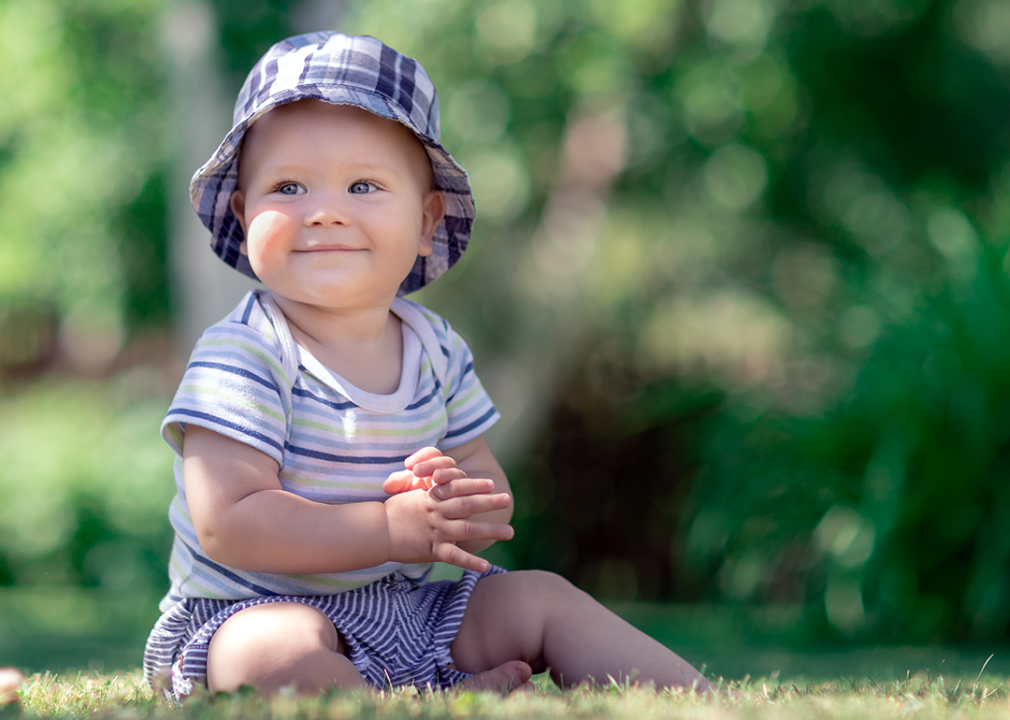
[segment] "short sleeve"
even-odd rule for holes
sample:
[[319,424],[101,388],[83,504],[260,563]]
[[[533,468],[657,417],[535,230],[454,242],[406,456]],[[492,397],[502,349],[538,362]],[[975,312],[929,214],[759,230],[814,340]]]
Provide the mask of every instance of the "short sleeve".
[[190,424],[202,426],[260,450],[282,465],[287,434],[290,394],[282,391],[285,379],[274,337],[240,322],[224,321],[207,330],[196,345],[183,378],[162,425],[162,435],[175,452],[181,455],[185,429]]
[[447,431],[439,446],[444,449],[458,446],[485,433],[501,417],[497,411],[475,372],[472,353],[463,338],[445,324],[443,349],[447,354],[447,372],[445,384],[446,406],[448,421]]

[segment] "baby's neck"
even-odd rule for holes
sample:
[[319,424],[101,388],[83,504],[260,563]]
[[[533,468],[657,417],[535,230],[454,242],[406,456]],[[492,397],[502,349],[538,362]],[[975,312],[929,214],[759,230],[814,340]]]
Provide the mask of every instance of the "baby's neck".
[[291,303],[274,296],[275,301],[285,315],[294,340],[308,351],[328,369],[362,390],[375,394],[386,395],[396,393],[402,376],[403,348],[401,320],[387,308],[373,308],[351,312],[334,312]]

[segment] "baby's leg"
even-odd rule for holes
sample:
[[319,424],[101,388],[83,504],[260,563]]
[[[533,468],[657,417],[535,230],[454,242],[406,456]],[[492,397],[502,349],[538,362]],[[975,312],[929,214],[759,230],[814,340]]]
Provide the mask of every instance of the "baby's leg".
[[347,656],[343,642],[331,621],[319,610],[299,603],[280,602],[252,606],[236,612],[214,633],[209,646],[207,665],[208,687],[212,693],[223,691],[231,692],[244,685],[251,685],[264,694],[272,693],[283,687],[293,685],[298,692],[308,694],[334,687],[357,689],[365,686],[364,680]]
[[528,571],[493,575],[480,579],[471,595],[459,632],[451,647],[454,664],[461,671],[474,673],[497,667],[508,661],[521,660],[529,663],[535,673],[549,670],[553,679],[565,688],[588,679],[604,685],[611,678],[646,683],[651,681],[658,687],[690,687],[696,682],[698,689],[707,689],[709,684],[692,666],[660,643],[635,628],[559,576],[546,572]]

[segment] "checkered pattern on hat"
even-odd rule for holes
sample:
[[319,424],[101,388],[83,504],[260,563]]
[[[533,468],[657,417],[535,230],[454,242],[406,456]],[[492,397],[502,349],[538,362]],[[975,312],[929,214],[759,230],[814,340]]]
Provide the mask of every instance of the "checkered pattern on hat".
[[245,237],[242,228],[230,207],[230,198],[237,185],[239,148],[246,131],[257,118],[278,105],[312,98],[335,104],[352,105],[405,125],[421,140],[431,160],[436,188],[446,197],[446,215],[433,236],[434,253],[426,257],[419,256],[408,277],[402,283],[398,294],[404,295],[429,284],[455,264],[466,250],[476,212],[467,173],[439,143],[439,105],[434,85],[420,63],[367,36],[351,36],[330,32],[319,32],[292,37],[274,45],[250,71],[236,101],[232,128],[208,162],[195,173],[190,185],[191,201],[202,222],[212,233],[211,247],[227,264],[255,279],[256,275],[239,248]]

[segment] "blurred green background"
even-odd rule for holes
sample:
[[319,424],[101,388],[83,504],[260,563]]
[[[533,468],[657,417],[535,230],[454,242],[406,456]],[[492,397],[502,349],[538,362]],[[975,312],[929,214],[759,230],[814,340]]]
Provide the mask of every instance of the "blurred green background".
[[0,0],[0,515],[0,665],[135,667],[165,583],[172,456],[157,430],[198,329],[226,314],[244,287],[206,248],[207,234],[188,210],[186,181],[228,129],[231,103],[247,69],[270,44],[293,33],[328,28],[371,34],[422,61],[440,90],[443,142],[471,174],[479,212],[472,247],[458,268],[417,298],[443,314],[471,343],[482,378],[504,417],[490,437],[516,489],[516,539],[487,553],[497,563],[558,571],[668,641],[700,649],[688,658],[705,663],[708,647],[752,644],[998,647],[1010,640],[1010,22],[1004,0],[29,0]]

